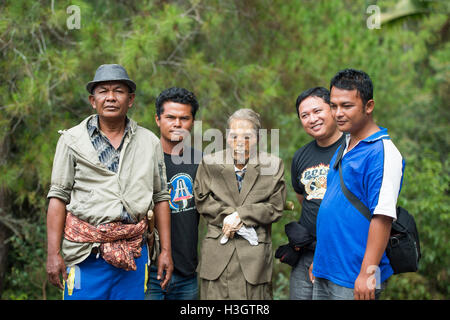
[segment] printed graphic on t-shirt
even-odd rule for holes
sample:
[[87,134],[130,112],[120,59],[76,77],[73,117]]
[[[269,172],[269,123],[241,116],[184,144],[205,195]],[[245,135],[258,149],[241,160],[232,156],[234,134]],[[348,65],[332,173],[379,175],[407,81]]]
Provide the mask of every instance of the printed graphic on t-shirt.
[[184,173],[180,173],[172,177],[172,178],[169,182],[169,191],[171,198],[169,202],[172,213],[188,210],[193,208],[189,205],[191,201],[189,200],[193,198],[193,185],[192,178],[188,174]]
[[305,169],[302,174],[300,181],[305,187],[305,191],[307,195],[306,198],[307,200],[316,199],[323,199],[327,186],[327,177],[329,166],[322,163],[321,164]]

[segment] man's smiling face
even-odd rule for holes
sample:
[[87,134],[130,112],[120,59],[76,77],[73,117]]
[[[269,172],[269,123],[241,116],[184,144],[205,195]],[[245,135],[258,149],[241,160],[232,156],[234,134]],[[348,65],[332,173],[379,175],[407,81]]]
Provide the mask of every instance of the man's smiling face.
[[330,107],[322,98],[314,96],[310,96],[302,101],[299,106],[299,114],[302,125],[307,134],[308,134],[317,140],[326,140],[336,132],[336,124],[333,118],[332,113]]

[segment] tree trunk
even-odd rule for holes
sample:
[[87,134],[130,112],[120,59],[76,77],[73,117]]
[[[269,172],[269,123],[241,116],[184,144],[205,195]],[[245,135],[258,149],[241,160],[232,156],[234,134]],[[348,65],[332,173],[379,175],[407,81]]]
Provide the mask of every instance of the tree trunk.
[[[10,230],[5,227],[4,225],[0,224],[0,300],[2,297],[3,291],[4,289],[5,275],[7,271],[7,264],[8,248],[8,244],[5,244],[5,241],[9,238],[10,234]],[[0,193],[2,193],[2,190],[0,190]],[[2,205],[1,203],[0,206]]]
[[[10,208],[8,199],[7,190],[5,186],[0,183],[0,299],[3,293],[5,280],[5,275],[7,271],[8,244],[5,243],[10,235],[10,231],[1,221],[1,217],[8,213]],[[2,141],[0,141],[0,167],[6,164],[7,157],[9,149],[7,141],[8,139],[7,137]]]

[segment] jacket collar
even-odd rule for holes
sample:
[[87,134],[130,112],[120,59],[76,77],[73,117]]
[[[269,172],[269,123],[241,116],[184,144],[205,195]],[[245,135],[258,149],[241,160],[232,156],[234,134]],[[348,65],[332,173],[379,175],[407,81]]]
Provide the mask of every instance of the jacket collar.
[[242,184],[242,188],[240,192],[238,192],[237,182],[236,177],[235,171],[234,162],[229,149],[225,149],[223,156],[224,162],[220,164],[223,167],[221,171],[222,176],[226,183],[225,184],[229,190],[235,201],[237,203],[241,206],[244,201],[255,183],[260,172],[260,161],[259,157],[248,162],[246,166],[246,172]]
[[[98,115],[94,115],[90,117],[89,118],[87,122],[87,128],[90,138],[96,132],[100,132],[99,123],[99,119]],[[126,124],[124,134],[125,135],[129,132],[127,131],[133,132],[135,131],[135,127],[133,131],[132,130],[132,122],[127,116],[125,120]]]
[[[77,125],[67,130],[59,131],[62,135],[66,144],[73,150],[91,162],[98,166],[103,166],[98,159],[98,155],[94,147],[91,142],[90,135],[87,124],[90,119],[97,116],[96,114],[89,116]],[[128,123],[130,136],[134,135],[136,131],[137,127],[137,123],[130,118]]]

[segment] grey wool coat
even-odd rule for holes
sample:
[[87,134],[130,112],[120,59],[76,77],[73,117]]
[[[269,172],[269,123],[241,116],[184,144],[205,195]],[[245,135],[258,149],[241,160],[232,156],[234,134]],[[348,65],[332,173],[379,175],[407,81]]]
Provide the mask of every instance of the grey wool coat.
[[[273,265],[271,234],[271,225],[281,218],[286,198],[286,187],[284,177],[284,166],[282,160],[276,156],[261,152],[258,156],[250,159],[243,181],[241,192],[238,190],[233,161],[228,151],[224,150],[214,154],[206,155],[199,166],[194,185],[194,191],[197,209],[207,222],[207,233],[202,243],[201,260],[198,269],[200,278],[208,280],[216,280],[224,271],[234,252],[236,250],[241,269],[247,282],[256,285],[271,282]],[[258,237],[258,246],[253,246],[244,238],[236,236],[225,244],[220,243],[222,231],[223,218],[236,211],[246,227],[254,227]]]

